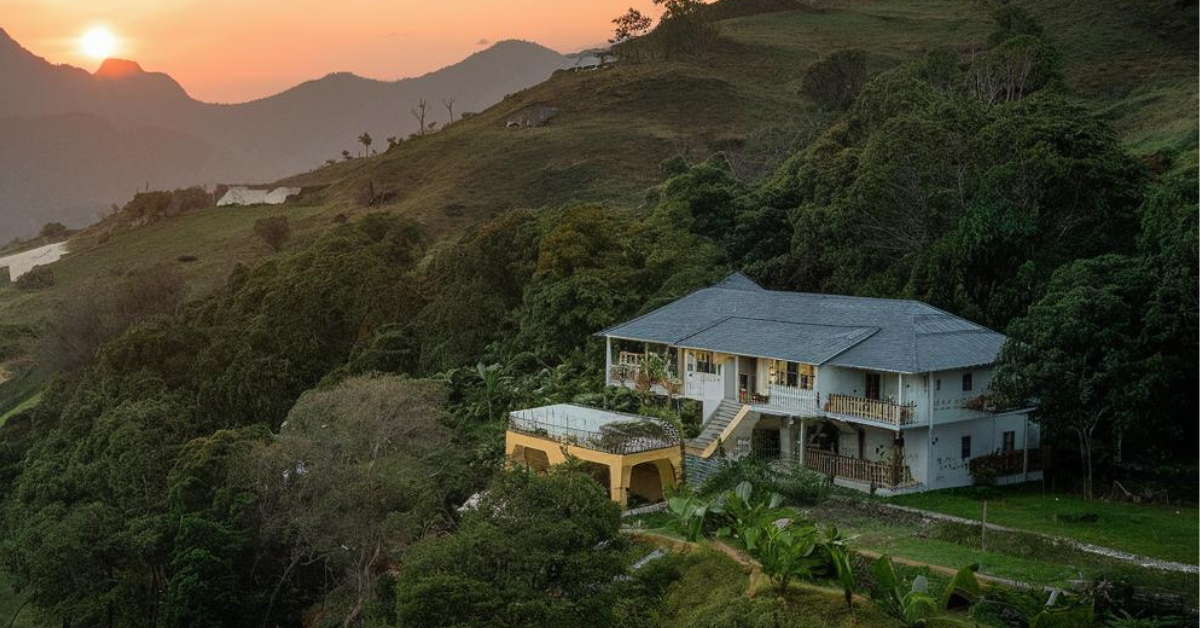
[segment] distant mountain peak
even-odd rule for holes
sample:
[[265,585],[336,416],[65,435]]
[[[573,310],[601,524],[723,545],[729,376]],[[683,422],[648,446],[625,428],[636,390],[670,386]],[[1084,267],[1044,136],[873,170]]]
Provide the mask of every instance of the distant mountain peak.
[[94,74],[97,78],[114,79],[124,78],[131,76],[145,74],[144,70],[137,62],[129,60],[112,58],[109,58],[104,60],[100,67],[96,70]]

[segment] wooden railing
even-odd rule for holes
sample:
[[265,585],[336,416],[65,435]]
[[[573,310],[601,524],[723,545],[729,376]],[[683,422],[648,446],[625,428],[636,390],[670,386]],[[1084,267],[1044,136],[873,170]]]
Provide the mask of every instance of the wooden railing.
[[805,466],[826,476],[840,477],[885,487],[896,487],[914,483],[911,473],[906,465],[858,459],[823,450],[809,448],[805,452]]
[[915,422],[915,402],[900,404],[888,401],[871,399],[843,394],[830,394],[824,405],[825,412],[830,413],[858,417],[898,425],[906,425]]

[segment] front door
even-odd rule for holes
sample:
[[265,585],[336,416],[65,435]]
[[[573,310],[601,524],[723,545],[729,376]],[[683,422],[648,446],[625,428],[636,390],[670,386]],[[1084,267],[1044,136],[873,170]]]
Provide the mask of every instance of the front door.
[[879,400],[881,397],[881,375],[877,373],[866,373],[866,398],[875,400]]
[[739,372],[739,399],[744,403],[750,403],[757,389],[756,384],[756,375],[753,373]]

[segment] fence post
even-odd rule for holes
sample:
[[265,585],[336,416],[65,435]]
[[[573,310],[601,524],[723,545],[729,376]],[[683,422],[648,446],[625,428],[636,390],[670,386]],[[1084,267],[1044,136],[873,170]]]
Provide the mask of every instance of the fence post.
[[981,551],[986,552],[986,541],[987,519],[987,501],[986,498],[983,502],[982,513],[981,542]]

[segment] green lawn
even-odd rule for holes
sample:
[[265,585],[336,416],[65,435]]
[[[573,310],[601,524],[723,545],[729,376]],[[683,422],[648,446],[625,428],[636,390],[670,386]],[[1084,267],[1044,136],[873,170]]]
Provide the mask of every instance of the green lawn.
[[926,525],[897,521],[869,511],[861,511],[832,503],[812,510],[810,514],[823,521],[836,523],[841,531],[853,538],[852,544],[856,549],[868,550],[910,560],[955,569],[977,563],[982,574],[1039,586],[1068,585],[1071,581],[1103,579],[1187,595],[1191,605],[1196,603],[1200,580],[1196,575],[1154,570],[1032,539],[1026,535],[994,533],[988,536],[988,551],[982,551],[977,532],[940,524]]
[[[1160,507],[1098,501],[1086,501],[1076,495],[1044,493],[1036,484],[994,489],[988,502],[988,521],[998,525],[1061,536],[1137,554],[1196,565],[1200,551],[1200,511],[1195,507]],[[981,493],[974,489],[953,489],[901,496],[888,500],[892,503],[978,520],[982,510]],[[1066,519],[1094,513],[1099,518],[1094,522],[1072,522]]]

